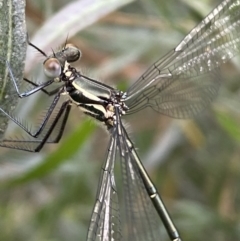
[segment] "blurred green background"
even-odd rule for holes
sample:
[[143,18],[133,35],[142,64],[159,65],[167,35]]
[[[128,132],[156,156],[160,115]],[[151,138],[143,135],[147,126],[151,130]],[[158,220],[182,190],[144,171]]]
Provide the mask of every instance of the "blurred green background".
[[[210,108],[201,113],[194,120],[175,120],[158,114],[149,109],[124,118],[128,130],[137,147],[139,154],[148,170],[180,232],[184,241],[216,240],[221,241],[240,240],[240,123],[239,105],[240,101],[239,59],[236,58],[222,67],[224,81],[218,97]],[[85,240],[88,225],[95,197],[101,166],[104,160],[108,141],[108,134],[93,121],[83,115],[78,109],[73,108],[63,138],[59,144],[46,146],[40,153],[28,153],[0,148],[0,241],[66,241]],[[60,0],[26,0],[26,16],[27,28],[31,41],[38,46],[43,44],[47,52],[59,46],[58,39],[62,45],[69,34],[69,40],[81,49],[83,55],[77,66],[87,75],[124,90],[140,76],[149,65],[176,46],[189,31],[221,1],[217,0],[140,0],[125,5],[100,19],[100,13],[104,13],[106,6],[89,1],[89,6],[70,12],[68,8],[72,1]],[[46,103],[37,96],[30,100],[20,101],[16,113],[28,119],[34,118]],[[41,67],[33,68],[33,61],[26,59],[26,77],[33,79],[41,79]],[[61,10],[60,21],[50,21]],[[13,124],[9,124],[10,132],[18,131]],[[79,33],[81,23],[89,25]],[[40,62],[42,58],[39,53],[34,59]],[[169,240],[164,233],[161,240]],[[67,23],[67,31],[61,24]],[[48,31],[40,30],[43,25]],[[37,53],[32,48],[29,53]],[[92,10],[91,14],[85,12]],[[78,32],[72,36],[73,31]]]

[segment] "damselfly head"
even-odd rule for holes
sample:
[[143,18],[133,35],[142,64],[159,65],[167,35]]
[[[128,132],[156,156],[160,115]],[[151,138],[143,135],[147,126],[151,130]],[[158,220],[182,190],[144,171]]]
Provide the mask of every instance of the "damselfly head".
[[75,61],[79,60],[81,56],[81,52],[77,47],[72,44],[66,44],[66,45],[62,51],[64,54],[66,58],[66,61],[69,63],[75,62]]

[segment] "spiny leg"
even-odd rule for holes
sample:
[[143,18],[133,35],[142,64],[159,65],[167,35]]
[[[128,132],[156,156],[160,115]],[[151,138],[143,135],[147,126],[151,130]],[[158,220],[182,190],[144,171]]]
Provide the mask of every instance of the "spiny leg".
[[[21,128],[31,136],[35,138],[39,136],[47,123],[52,113],[58,102],[63,86],[58,87],[51,91],[48,91],[44,89],[46,87],[52,84],[54,81],[53,79],[41,84],[34,83],[34,82],[24,78],[24,82],[25,81],[34,86],[34,88],[29,91],[21,93],[20,92],[17,82],[13,73],[11,69],[10,65],[8,61],[6,61],[6,65],[8,69],[10,77],[14,85],[16,91],[20,99],[21,98],[27,97],[39,91],[41,91],[46,94],[50,96],[57,94],[54,98],[52,103],[47,111],[46,115],[43,119],[40,125],[35,132],[32,132],[29,128],[3,109],[0,106],[0,111],[14,122]],[[33,47],[42,54],[46,57],[48,56],[41,50],[30,42],[27,35],[27,40],[29,45]]]
[[35,49],[39,52],[44,56],[47,57],[46,53],[37,47],[37,46],[30,42],[28,34],[27,35],[27,41],[28,45],[29,45]]
[[[61,93],[63,89],[63,86],[58,87],[52,91],[48,91],[44,88],[50,85],[54,82],[54,80],[50,80],[40,85],[32,81],[25,78],[24,79],[26,82],[34,86],[36,88],[30,89],[32,90],[26,92],[20,93],[18,85],[10,66],[9,62],[7,61],[6,60],[7,69],[8,67],[9,74],[19,98],[22,98],[27,97],[39,91],[41,91],[49,96],[52,96],[56,94],[49,108],[48,109],[46,114],[41,122],[41,123],[37,130],[33,133],[29,128],[14,117],[1,108],[0,107],[0,112],[1,112],[10,119],[22,129],[32,137],[36,138],[40,137],[39,136],[45,128],[59,100]],[[65,126],[70,109],[70,107],[69,107],[64,121],[56,139],[57,142],[61,139],[62,133]],[[51,133],[51,131],[48,131],[53,127],[49,127],[51,128],[46,132],[50,134],[47,134],[42,140],[38,140],[28,141],[33,143],[33,142],[37,143],[38,141],[44,144],[47,140],[49,136]],[[44,53],[44,52],[34,45],[28,40],[28,44],[34,48],[46,57],[48,56]],[[48,126],[54,126],[55,120],[48,124]],[[57,114],[57,116],[63,111],[61,107]],[[5,140],[2,142],[5,142],[4,146],[6,146],[6,142],[9,140]],[[38,151],[39,147],[37,147],[37,149],[32,151]],[[20,143],[22,141],[16,140],[15,141]],[[14,142],[14,139],[9,141]],[[26,142],[23,139],[22,142]],[[40,149],[42,148],[41,146]]]
[[[62,105],[58,113],[45,135],[41,140],[35,139],[37,140],[23,140],[5,139],[0,142],[0,146],[3,147],[14,149],[22,150],[32,152],[39,152],[43,147],[46,143],[58,143],[60,140],[64,131],[68,118],[71,108],[70,101],[65,101]],[[58,133],[56,137],[53,141],[48,141],[48,139],[52,133],[61,118],[65,110],[65,113]],[[37,146],[36,147],[26,146],[28,143],[29,145],[33,144],[37,144]],[[21,145],[25,145],[25,146],[21,146]]]
[[26,97],[37,92],[41,90],[50,96],[55,94],[58,93],[54,98],[54,99],[49,108],[47,111],[47,113],[42,122],[36,131],[33,133],[24,125],[19,121],[4,110],[5,109],[0,108],[0,111],[6,116],[10,119],[31,136],[36,138],[41,133],[50,117],[53,111],[57,104],[60,97],[61,87],[59,87],[54,90],[50,92],[45,91],[43,88],[53,83],[53,80],[48,81],[40,85],[26,79],[23,79],[34,86],[36,87],[28,92],[20,93],[19,90],[17,83],[10,67],[9,63],[6,61],[7,66],[12,80],[14,84],[16,92],[20,98]]
[[48,139],[55,128],[62,115],[64,112],[65,110],[65,116],[64,116],[60,130],[55,140],[55,143],[58,143],[61,138],[66,125],[70,110],[71,110],[71,105],[69,105],[70,101],[67,101],[63,103],[56,117],[46,134],[42,140],[42,141],[37,147],[35,150],[35,152],[39,152],[42,148]]
[[50,106],[47,111],[47,113],[42,122],[35,133],[32,133],[28,128],[15,118],[13,117],[1,108],[0,109],[1,112],[10,119],[17,125],[22,129],[28,134],[33,137],[36,138],[40,135],[48,121],[60,98],[60,93],[54,97],[54,98]]
[[7,60],[6,63],[11,79],[14,85],[16,91],[20,99],[21,98],[27,97],[33,94],[50,85],[53,83],[54,83],[54,80],[53,79],[49,80],[44,83],[40,85],[39,85],[31,90],[26,92],[20,93],[17,83],[17,82],[13,74],[9,63],[8,62]]
[[[44,93],[49,96],[51,96],[55,94],[57,94],[57,92],[63,87],[61,86],[59,87],[58,87],[55,89],[51,91],[48,91],[43,88],[41,89],[40,90]],[[36,87],[39,87],[40,85],[26,78],[23,78],[24,81],[30,84],[31,84]]]

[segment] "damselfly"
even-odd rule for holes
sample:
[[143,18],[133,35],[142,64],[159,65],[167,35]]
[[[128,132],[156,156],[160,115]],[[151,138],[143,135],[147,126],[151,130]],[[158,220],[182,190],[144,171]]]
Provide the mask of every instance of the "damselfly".
[[[20,93],[20,92],[8,62],[6,62],[13,83],[20,98],[27,97],[39,91],[43,91],[46,95],[54,96],[53,101],[37,131],[33,133],[21,122],[2,109],[2,112],[32,137],[36,140],[19,140],[5,139],[1,141],[0,146],[34,152],[40,151],[44,144],[48,143],[59,142],[65,127],[72,105],[76,105],[87,115],[92,117],[103,124],[110,133],[110,140],[105,163],[103,167],[96,199],[88,231],[87,240],[159,240],[159,229],[158,222],[160,217],[172,241],[181,241],[180,237],[154,185],[149,177],[121,120],[122,116],[134,113],[146,107],[150,107],[160,113],[177,118],[185,118],[194,116],[205,108],[217,94],[221,80],[219,69],[220,65],[232,58],[239,51],[240,43],[240,38],[238,34],[240,30],[240,2],[236,0],[225,0],[218,6],[180,42],[178,46],[152,65],[125,93],[86,76],[71,66],[71,62],[77,61],[81,54],[77,48],[71,45],[66,45],[63,49],[48,56],[30,42],[29,44],[43,54],[46,58],[43,64],[45,73],[49,80],[39,85],[29,80],[24,79],[34,86],[30,91]],[[124,187],[124,214],[120,211],[117,190],[115,183],[114,165],[119,155]],[[55,109],[62,95],[67,95],[67,100],[63,102],[59,110]],[[59,129],[57,136],[52,141],[50,138],[54,130],[58,125]],[[49,92],[45,87],[59,83],[58,87]]]

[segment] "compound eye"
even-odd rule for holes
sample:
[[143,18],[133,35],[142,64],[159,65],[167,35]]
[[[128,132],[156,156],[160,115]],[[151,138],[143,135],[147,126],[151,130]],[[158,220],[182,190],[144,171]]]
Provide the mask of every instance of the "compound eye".
[[67,44],[65,47],[64,52],[66,56],[67,62],[69,62],[69,63],[77,61],[81,56],[81,53],[79,49],[73,45],[71,44]]
[[47,59],[43,64],[44,64],[44,72],[47,77],[51,78],[55,78],[60,76],[61,74],[62,69],[61,68],[60,62],[55,58],[51,58]]

